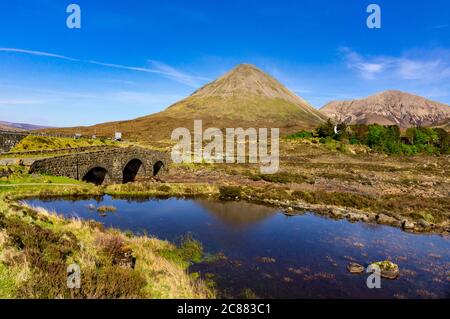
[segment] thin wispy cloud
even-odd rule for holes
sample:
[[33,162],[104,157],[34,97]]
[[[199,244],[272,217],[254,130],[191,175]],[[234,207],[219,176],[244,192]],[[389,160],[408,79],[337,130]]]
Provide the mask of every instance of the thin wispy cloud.
[[198,87],[202,84],[200,82],[210,81],[210,78],[192,76],[187,74],[168,65],[159,61],[149,60],[149,61],[155,70],[168,78],[184,84],[193,87]]
[[150,64],[154,65],[154,68],[139,67],[133,66],[109,63],[93,60],[84,60],[66,56],[47,52],[13,48],[0,48],[0,52],[7,52],[24,54],[36,56],[55,58],[74,62],[78,62],[101,66],[110,68],[140,72],[160,75],[186,85],[193,87],[198,87],[204,82],[210,80],[207,78],[198,76],[194,76],[183,72],[175,68],[161,62],[150,60]]
[[371,80],[375,78],[377,74],[386,69],[389,65],[386,60],[382,58],[372,59],[366,59],[359,54],[351,50],[350,48],[345,47],[340,49],[344,55],[346,63],[348,68],[358,71],[363,78]]
[[77,62],[81,61],[81,60],[62,55],[55,54],[41,51],[37,51],[21,49],[13,48],[0,48],[0,52],[6,52],[19,53],[37,56],[51,57],[65,60]]
[[397,57],[393,56],[376,56],[366,57],[346,47],[340,50],[344,56],[344,60],[348,68],[357,71],[361,77],[368,80],[383,79],[414,80],[418,81],[435,82],[446,80],[450,77],[450,53],[448,50],[430,51],[418,54],[406,54]]

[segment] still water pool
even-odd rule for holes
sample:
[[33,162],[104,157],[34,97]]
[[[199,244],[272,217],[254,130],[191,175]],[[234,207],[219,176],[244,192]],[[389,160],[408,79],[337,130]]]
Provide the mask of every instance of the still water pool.
[[[338,221],[310,213],[288,217],[276,209],[244,202],[227,202],[200,200],[167,199],[163,200],[151,199],[142,200],[118,199],[105,196],[100,199],[80,200],[57,199],[53,200],[27,200],[28,204],[45,208],[64,216],[96,220],[107,226],[140,234],[145,233],[163,239],[178,243],[183,236],[190,234],[202,243],[207,254],[222,253],[225,257],[213,262],[195,264],[190,267],[190,272],[199,272],[203,278],[213,278],[220,297],[241,297],[249,294],[267,298],[450,298],[450,238],[437,235],[410,234],[396,228],[363,223],[353,223],[343,220]],[[372,262],[389,259],[399,265],[401,275],[395,280],[382,279],[381,289],[369,289],[366,284],[367,274],[349,274],[346,266],[353,261],[366,266]],[[93,206],[110,205],[117,207],[117,212],[101,216],[95,210],[89,209]]]

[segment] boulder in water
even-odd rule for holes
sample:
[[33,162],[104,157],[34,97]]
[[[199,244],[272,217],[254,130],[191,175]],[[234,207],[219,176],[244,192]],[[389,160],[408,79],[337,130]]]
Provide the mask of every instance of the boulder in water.
[[360,273],[364,272],[365,268],[361,265],[357,263],[353,262],[352,262],[348,264],[347,268],[350,273]]

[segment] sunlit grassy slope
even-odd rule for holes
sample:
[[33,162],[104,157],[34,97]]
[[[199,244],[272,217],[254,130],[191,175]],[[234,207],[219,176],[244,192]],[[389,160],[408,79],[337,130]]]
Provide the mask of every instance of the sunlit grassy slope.
[[30,135],[25,138],[14,147],[11,151],[16,152],[22,151],[43,150],[48,150],[68,148],[84,147],[93,146],[118,145],[117,143],[111,140],[101,139],[92,139],[80,138],[82,139],[56,137],[40,136]]
[[130,120],[104,123],[88,127],[62,128],[44,131],[71,134],[78,132],[85,134],[100,134],[106,136],[112,136],[116,130],[122,132],[125,139],[129,140],[152,141],[170,140],[172,131],[176,128],[181,127],[192,129],[194,120],[202,120],[204,129],[211,127],[216,127],[221,129],[241,127],[246,128],[279,128],[282,135],[293,133],[302,129],[312,129],[327,119],[324,115],[301,98],[297,96],[275,79],[252,65],[242,64],[221,77],[196,91],[190,96],[172,105],[162,112]]

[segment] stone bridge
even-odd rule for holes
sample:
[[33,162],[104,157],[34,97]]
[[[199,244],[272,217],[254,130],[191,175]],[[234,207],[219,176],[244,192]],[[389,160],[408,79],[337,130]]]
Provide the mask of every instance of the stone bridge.
[[168,153],[146,149],[138,147],[130,147],[126,148],[115,148],[99,151],[73,154],[49,158],[35,161],[30,168],[30,173],[40,173],[58,176],[64,176],[97,184],[125,183],[148,180],[167,171],[170,160],[170,154]]
[[24,133],[14,132],[4,131],[0,131],[0,153],[3,153],[8,152],[23,139],[29,134]]

